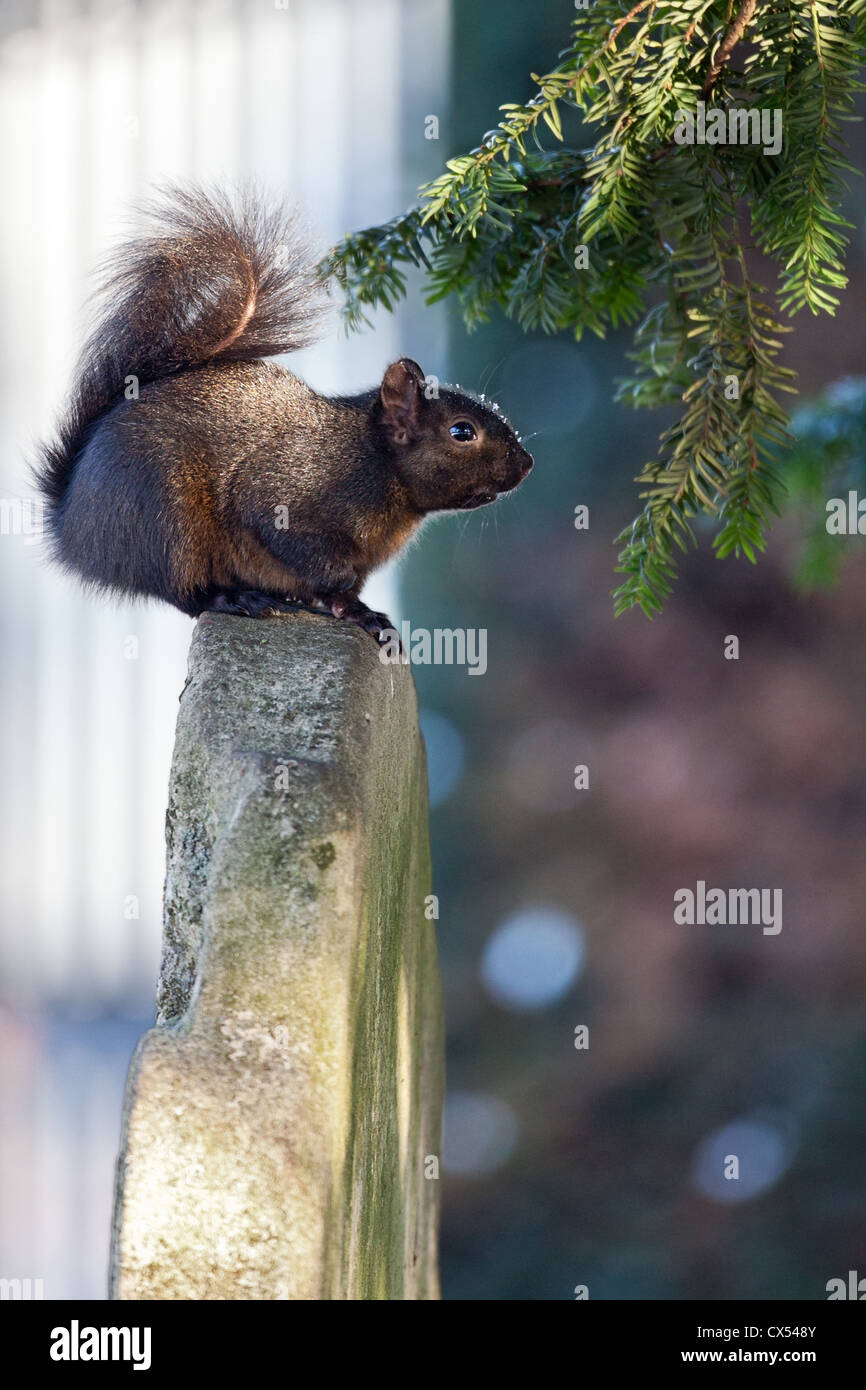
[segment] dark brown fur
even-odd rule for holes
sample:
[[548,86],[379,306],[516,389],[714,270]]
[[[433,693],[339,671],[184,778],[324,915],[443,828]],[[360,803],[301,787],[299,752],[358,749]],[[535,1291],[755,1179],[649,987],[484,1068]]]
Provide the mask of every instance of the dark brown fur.
[[103,291],[107,305],[83,354],[71,403],[56,441],[44,447],[39,482],[47,499],[56,554],[62,563],[98,588],[164,599],[192,616],[211,608],[257,616],[284,610],[291,602],[318,603],[377,634],[388,620],[368,610],[357,596],[368,573],[396,554],[430,512],[473,508],[518,485],[533,463],[507,422],[487,402],[448,387],[431,390],[417,364],[404,358],[388,367],[380,387],[351,397],[323,397],[283,368],[260,360],[308,343],[315,332],[320,305],[315,276],[291,221],[247,196],[238,201],[196,189],[171,191],[156,212],[153,232],[123,247],[109,267]]

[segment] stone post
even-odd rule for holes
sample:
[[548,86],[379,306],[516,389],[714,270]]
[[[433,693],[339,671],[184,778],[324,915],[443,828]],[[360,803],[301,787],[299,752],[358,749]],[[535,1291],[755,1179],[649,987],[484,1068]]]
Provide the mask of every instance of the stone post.
[[438,1299],[437,1247],[443,1036],[435,925],[424,913],[430,887],[426,770],[410,667],[382,664],[371,636],[328,617],[300,613],[265,621],[209,614],[196,624],[178,722],[168,805],[165,930],[156,1027],[143,1036],[130,1066],[118,1168],[111,1264],[111,1297],[128,1299]]

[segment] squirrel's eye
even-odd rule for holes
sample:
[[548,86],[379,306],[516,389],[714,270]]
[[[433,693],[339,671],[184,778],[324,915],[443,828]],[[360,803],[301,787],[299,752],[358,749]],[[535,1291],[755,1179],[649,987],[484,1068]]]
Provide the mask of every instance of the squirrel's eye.
[[452,438],[459,442],[470,442],[477,437],[475,428],[472,423],[467,420],[459,420],[452,424],[449,431]]

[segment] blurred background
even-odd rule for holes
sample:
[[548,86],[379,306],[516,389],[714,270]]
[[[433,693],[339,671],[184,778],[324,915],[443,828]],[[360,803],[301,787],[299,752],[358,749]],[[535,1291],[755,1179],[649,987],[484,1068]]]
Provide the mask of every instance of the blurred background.
[[[635,512],[633,474],[654,451],[659,422],[611,404],[627,341],[543,339],[498,320],[469,337],[452,307],[426,309],[416,288],[402,312],[349,341],[337,333],[291,363],[319,389],[360,390],[402,351],[436,375],[492,394],[527,436],[538,466],[521,490],[491,510],[430,525],[399,570],[378,576],[366,596],[416,627],[486,627],[489,665],[483,680],[458,667],[415,668],[430,763],[433,851],[449,1041],[443,1202],[443,1297],[455,1300],[570,1299],[585,1284],[592,1299],[824,1299],[827,1280],[866,1269],[866,889],[863,692],[866,687],[866,560],[855,544],[838,590],[805,597],[790,583],[802,532],[797,516],[779,525],[760,566],[714,561],[707,545],[685,562],[675,597],[662,619],[612,618],[613,537]],[[301,204],[317,245],[399,212],[448,157],[479,142],[504,100],[523,100],[566,42],[574,6],[558,0],[198,0],[7,1],[0,15],[0,360],[3,802],[0,824],[0,1276],[43,1279],[46,1297],[104,1298],[112,1181],[126,1068],[136,1039],[150,1023],[159,952],[166,780],[191,623],[171,610],[91,601],[45,565],[26,470],[70,380],[90,270],[120,232],[135,195],[162,177],[257,178]],[[799,321],[788,354],[805,397],[865,369],[866,186],[851,191],[851,283],[835,320]],[[676,926],[672,894],[703,879],[709,886],[781,888],[784,928]],[[866,169],[863,127],[849,126],[851,159]],[[722,656],[728,634],[740,637],[740,661]],[[590,507],[589,530],[574,530],[576,505]],[[728,1154],[740,1158],[740,1180],[723,1178]]]

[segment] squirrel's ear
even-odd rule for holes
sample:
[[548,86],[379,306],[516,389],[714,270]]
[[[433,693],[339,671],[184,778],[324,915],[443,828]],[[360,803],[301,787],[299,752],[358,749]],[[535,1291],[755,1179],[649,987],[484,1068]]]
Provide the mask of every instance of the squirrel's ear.
[[380,390],[385,422],[391,432],[396,443],[405,445],[414,434],[418,416],[420,393],[425,381],[424,375],[419,365],[411,359],[403,358],[387,367]]

